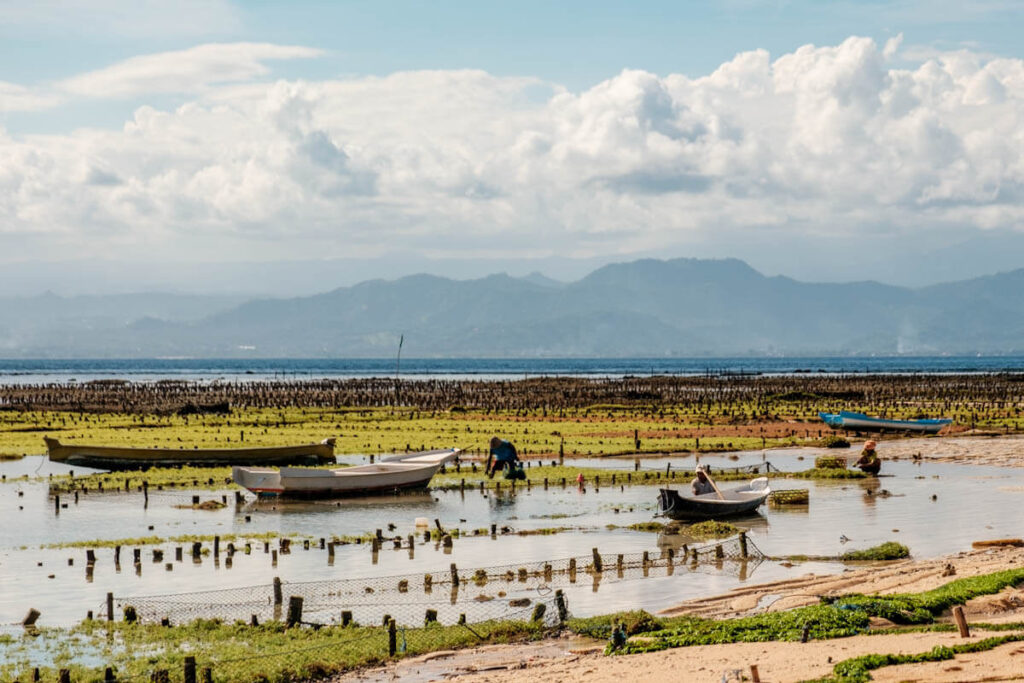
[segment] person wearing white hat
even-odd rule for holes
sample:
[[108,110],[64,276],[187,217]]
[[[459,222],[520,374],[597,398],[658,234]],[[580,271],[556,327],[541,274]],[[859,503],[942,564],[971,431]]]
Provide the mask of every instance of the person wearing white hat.
[[697,496],[702,494],[711,493],[715,491],[714,487],[711,481],[707,476],[706,472],[703,466],[698,466],[695,471],[696,476],[691,483],[693,495]]

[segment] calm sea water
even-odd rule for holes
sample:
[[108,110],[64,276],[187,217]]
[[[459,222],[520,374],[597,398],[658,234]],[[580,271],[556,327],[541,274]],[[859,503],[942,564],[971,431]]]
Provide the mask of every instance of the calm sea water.
[[403,378],[512,378],[526,376],[698,375],[708,373],[752,373],[775,374],[813,373],[849,374],[854,373],[985,373],[1024,370],[1024,356],[997,356],[859,357],[745,357],[723,358],[528,358],[500,359],[402,359],[398,369],[394,359],[0,359],[0,383],[27,383],[81,381],[106,378],[122,378],[139,381],[173,378],[194,380],[289,378],[297,379],[394,376],[397,370]]

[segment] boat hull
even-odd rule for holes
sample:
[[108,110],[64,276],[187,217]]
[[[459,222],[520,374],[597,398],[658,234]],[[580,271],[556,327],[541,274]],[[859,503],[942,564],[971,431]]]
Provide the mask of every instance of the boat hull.
[[819,417],[833,428],[851,431],[896,431],[932,434],[937,433],[953,421],[949,419],[895,420],[890,419],[875,418],[862,414],[842,410],[839,414],[819,413]]
[[335,469],[282,468],[270,469],[234,467],[231,476],[237,484],[260,496],[276,496],[288,498],[331,498],[386,493],[427,487],[434,474],[447,462],[455,458],[460,451],[453,449],[412,454],[393,460],[367,465]]
[[763,488],[752,489],[748,486],[723,492],[725,499],[719,499],[716,493],[704,494],[700,496],[685,496],[672,489],[661,489],[659,493],[659,509],[661,514],[674,520],[701,521],[746,515],[753,512],[764,503],[770,493],[766,479],[761,479],[764,483]]
[[136,470],[154,467],[169,467],[192,466],[202,467],[248,465],[315,465],[335,462],[333,438],[318,443],[279,447],[270,447],[180,450],[159,448],[126,448],[106,446],[61,444],[56,438],[44,437],[48,448],[48,456],[51,461],[71,465],[113,470]]

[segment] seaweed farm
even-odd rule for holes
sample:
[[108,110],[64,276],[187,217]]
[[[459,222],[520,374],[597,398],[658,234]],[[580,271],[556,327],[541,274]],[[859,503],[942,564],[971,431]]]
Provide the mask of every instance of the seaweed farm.
[[[361,379],[334,395],[334,383],[256,384],[216,387],[178,383],[140,386],[112,383],[78,387],[8,387],[0,391],[7,409],[0,413],[0,491],[0,624],[0,649],[18,670],[63,668],[70,661],[86,679],[112,663],[135,676],[146,673],[124,619],[142,628],[189,629],[194,624],[284,624],[297,603],[305,625],[359,630],[373,650],[332,664],[333,672],[388,652],[388,622],[407,635],[406,652],[466,644],[456,626],[464,624],[494,639],[539,636],[562,612],[578,620],[637,610],[652,612],[754,583],[841,572],[891,547],[920,559],[962,551],[979,539],[1019,536],[1016,519],[1000,511],[1018,508],[1024,494],[1024,468],[937,461],[918,456],[949,444],[1000,443],[1012,453],[1017,447],[1021,405],[1011,392],[1017,380],[1001,376],[983,384],[971,377],[899,378],[891,391],[867,378],[727,378],[720,387],[703,378],[592,380],[590,387],[553,380],[452,385],[438,405],[424,399],[437,384],[402,383],[402,407],[387,406],[388,393]],[[460,463],[435,476],[430,490],[363,498],[305,501],[259,499],[230,483],[230,468],[190,468],[108,473],[50,463],[42,453],[42,435],[52,433],[69,442],[176,447],[235,444],[287,444],[336,437],[341,464],[361,464],[382,453],[459,445],[468,451]],[[856,447],[838,450],[835,432],[812,418],[816,410],[839,406],[841,392],[858,408],[896,415],[959,415],[957,437],[883,438],[878,449],[885,463],[880,477],[868,477],[845,467]],[[775,493],[756,513],[720,523],[687,524],[656,517],[658,488],[687,489],[697,464],[709,467],[723,488],[764,475]],[[515,442],[526,459],[526,481],[486,479],[481,468],[487,441],[495,433]],[[120,648],[100,647],[91,639],[109,616],[123,638]],[[32,609],[43,640],[25,642],[16,626]],[[226,655],[214,680],[252,680],[247,674],[227,675]],[[438,641],[411,646],[425,624]],[[60,640],[91,642],[69,655]]]

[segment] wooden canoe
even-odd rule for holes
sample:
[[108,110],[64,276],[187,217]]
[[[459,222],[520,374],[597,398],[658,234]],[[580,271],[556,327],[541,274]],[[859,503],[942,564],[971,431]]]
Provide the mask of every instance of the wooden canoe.
[[851,431],[871,431],[914,432],[930,434],[936,434],[953,421],[947,418],[935,419],[900,420],[871,417],[862,413],[841,410],[838,414],[819,412],[820,419],[833,428]]
[[319,443],[274,447],[249,447],[206,449],[135,448],[76,444],[63,444],[57,439],[44,436],[50,461],[100,469],[119,470],[145,469],[151,467],[260,465],[315,465],[335,462],[334,451],[335,440],[331,437]]
[[767,477],[760,477],[742,486],[722,491],[723,498],[719,498],[717,493],[713,492],[697,496],[684,495],[673,489],[661,489],[659,495],[659,514],[674,520],[689,520],[700,521],[749,514],[766,501],[771,492]]
[[416,453],[384,459],[377,463],[341,468],[306,468],[284,467],[279,469],[240,467],[233,467],[232,478],[234,482],[260,496],[276,496],[298,498],[321,498],[365,495],[426,487],[433,476],[443,465],[457,457],[460,449],[443,449]]

